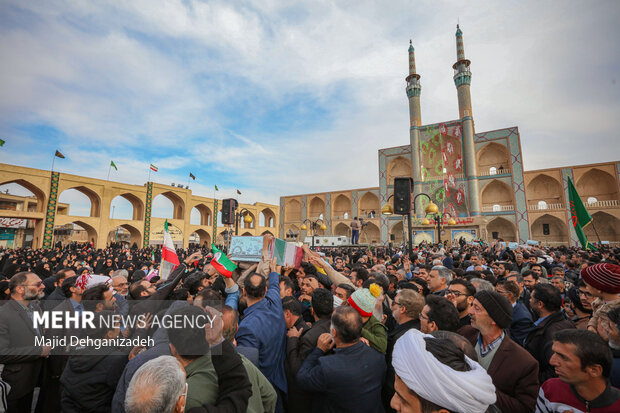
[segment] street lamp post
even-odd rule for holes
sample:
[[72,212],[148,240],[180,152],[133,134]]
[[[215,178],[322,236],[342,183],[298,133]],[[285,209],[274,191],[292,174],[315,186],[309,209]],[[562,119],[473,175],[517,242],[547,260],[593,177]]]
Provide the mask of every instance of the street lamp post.
[[444,217],[448,216],[448,225],[456,225],[456,222],[452,216],[447,212],[440,213],[437,205],[433,203],[429,195],[424,193],[419,193],[414,199],[414,211],[415,209],[415,201],[417,197],[423,195],[429,198],[429,202],[425,209],[426,217],[422,221],[422,225],[431,225],[429,218],[434,221],[432,226],[436,225],[438,237],[438,244],[441,244],[441,225]]
[[238,235],[239,223],[241,216],[243,216],[243,219],[246,224],[250,224],[253,220],[250,214],[250,211],[245,208],[241,208],[238,212],[235,213],[235,235]]
[[[323,220],[319,218],[319,219],[313,221],[309,219],[305,219],[302,223],[301,228],[301,230],[307,230],[306,221],[310,224],[312,232],[312,244],[311,246],[314,250],[315,231],[318,227],[322,230],[326,230],[326,225],[325,225]],[[319,223],[320,220],[320,225]]]
[[[406,214],[407,218],[408,232],[409,235],[408,244],[409,255],[412,256],[413,252],[412,236],[413,234],[412,228],[411,213],[410,209],[408,214]],[[389,200],[395,195],[393,194],[388,197],[387,202],[381,209],[382,214],[387,215],[393,215],[394,211],[393,207],[389,204]]]

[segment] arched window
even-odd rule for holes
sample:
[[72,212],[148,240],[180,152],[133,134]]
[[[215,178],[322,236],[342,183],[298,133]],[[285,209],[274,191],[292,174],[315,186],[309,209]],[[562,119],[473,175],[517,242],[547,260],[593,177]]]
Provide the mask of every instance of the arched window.
[[588,197],[587,199],[587,203],[590,204],[592,204],[598,202],[597,198],[595,197]]
[[494,167],[490,167],[489,171],[490,175],[496,175],[497,173],[497,168],[493,166]]
[[349,217],[349,216],[348,212],[345,212],[344,215],[344,219],[348,219]]
[[501,212],[501,205],[497,204],[493,205],[493,212]]
[[541,210],[548,209],[548,206],[546,201],[542,200],[538,202],[538,209]]
[[324,215],[322,213],[319,215],[319,219],[323,220],[324,219]]

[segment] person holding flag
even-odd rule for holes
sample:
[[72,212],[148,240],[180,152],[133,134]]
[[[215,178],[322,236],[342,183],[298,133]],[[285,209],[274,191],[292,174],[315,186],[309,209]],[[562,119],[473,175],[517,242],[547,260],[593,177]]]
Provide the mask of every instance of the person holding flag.
[[168,223],[166,218],[164,226],[164,237],[162,247],[162,254],[160,270],[160,279],[165,281],[173,270],[179,265],[179,261],[171,236],[170,236]]

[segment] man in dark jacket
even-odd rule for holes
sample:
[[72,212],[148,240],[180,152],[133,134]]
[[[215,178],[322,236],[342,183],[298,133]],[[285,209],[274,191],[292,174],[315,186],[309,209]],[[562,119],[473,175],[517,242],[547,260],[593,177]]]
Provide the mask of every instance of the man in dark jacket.
[[[71,355],[63,372],[60,381],[63,387],[61,401],[62,411],[66,413],[99,412],[109,412],[115,388],[119,379],[128,360],[127,354],[122,353],[113,346],[106,346],[99,347],[89,346],[76,351],[76,355]],[[105,310],[97,313],[94,322],[95,328],[86,333],[87,337],[94,340],[100,339],[104,340],[115,339],[120,335],[120,328],[114,328],[112,320],[113,315],[112,311]]]
[[289,375],[292,379],[289,383],[288,395],[289,405],[289,410],[297,412],[311,412],[312,400],[311,395],[301,390],[297,384],[295,378],[303,362],[311,351],[316,347],[318,339],[323,333],[329,333],[329,331],[333,309],[333,296],[327,289],[319,288],[313,291],[311,310],[316,322],[309,329],[302,331],[295,329],[290,329],[287,333],[287,352],[285,366]]
[[43,336],[43,330],[33,328],[33,313],[39,310],[38,306],[34,305],[34,301],[42,298],[44,286],[40,278],[32,272],[19,272],[10,279],[9,286],[11,298],[8,302],[0,308],[0,364],[3,364],[2,379],[11,386],[7,399],[9,413],[14,412],[18,413],[30,411],[32,403],[34,389],[38,382],[42,366],[42,357],[47,357],[52,349],[47,346],[35,346],[35,339]]
[[41,300],[41,305],[42,309],[47,311],[53,309],[61,303],[66,297],[62,289],[62,284],[65,279],[76,275],[74,270],[65,268],[59,271],[54,275],[55,279],[55,283],[54,284],[56,287],[53,292],[42,301]]
[[[336,308],[331,319],[333,327],[331,331],[333,338],[327,333],[320,336],[316,347],[307,357],[296,377],[301,388],[316,395],[313,399],[313,412],[360,412],[383,412],[381,401],[381,389],[386,369],[385,359],[383,355],[360,341],[362,326],[361,316],[353,307],[345,306]],[[335,347],[335,354],[324,355]]]
[[[271,383],[278,394],[278,404],[275,412],[283,412],[287,389],[286,376],[284,366],[286,351],[286,324],[283,313],[279,288],[279,275],[276,271],[276,262],[271,262],[268,269],[269,273],[268,280],[260,273],[251,273],[244,281],[244,293],[248,306],[244,313],[244,318],[240,323],[236,338],[238,345],[257,349],[259,353],[259,368]],[[263,267],[267,263],[263,262],[258,267]]]
[[538,365],[535,359],[523,348],[512,341],[504,330],[510,326],[512,319],[512,307],[507,298],[494,291],[478,291],[470,309],[471,321],[471,326],[479,331],[478,335],[468,337],[475,348],[480,365],[485,368],[491,377],[496,388],[497,399],[496,404],[503,412],[520,413],[531,413],[535,406],[539,387],[538,378]]
[[383,405],[386,411],[393,411],[390,406],[390,402],[394,394],[394,369],[392,366],[392,353],[397,340],[410,329],[420,329],[420,321],[419,316],[424,306],[424,298],[413,289],[404,289],[399,291],[392,302],[392,314],[398,324],[392,331],[388,331],[387,339],[386,362],[387,366],[386,377],[382,392]]
[[524,304],[516,301],[519,295],[519,287],[515,282],[509,281],[499,281],[496,287],[496,291],[506,297],[510,301],[513,308],[513,317],[512,322],[508,330],[510,337],[518,344],[523,345],[525,339],[534,326],[531,313],[525,306]]
[[525,347],[539,363],[539,380],[541,384],[550,378],[557,377],[554,367],[548,363],[553,353],[552,347],[553,343],[553,337],[556,332],[564,329],[575,328],[573,323],[567,319],[561,311],[562,305],[562,299],[558,290],[550,284],[538,284],[534,286],[531,296],[530,303],[532,310],[538,317],[533,329],[528,335],[525,341]]

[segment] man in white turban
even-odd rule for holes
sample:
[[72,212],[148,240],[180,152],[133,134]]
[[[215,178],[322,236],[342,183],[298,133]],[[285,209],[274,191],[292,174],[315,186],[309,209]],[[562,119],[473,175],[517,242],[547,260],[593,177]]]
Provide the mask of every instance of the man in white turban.
[[474,413],[485,413],[496,400],[495,387],[490,376],[479,364],[468,357],[448,339],[437,339],[430,335],[426,335],[412,328],[396,342],[393,353],[392,364],[396,373],[394,386],[396,391],[391,402],[391,407],[400,413],[444,413],[451,412]]

